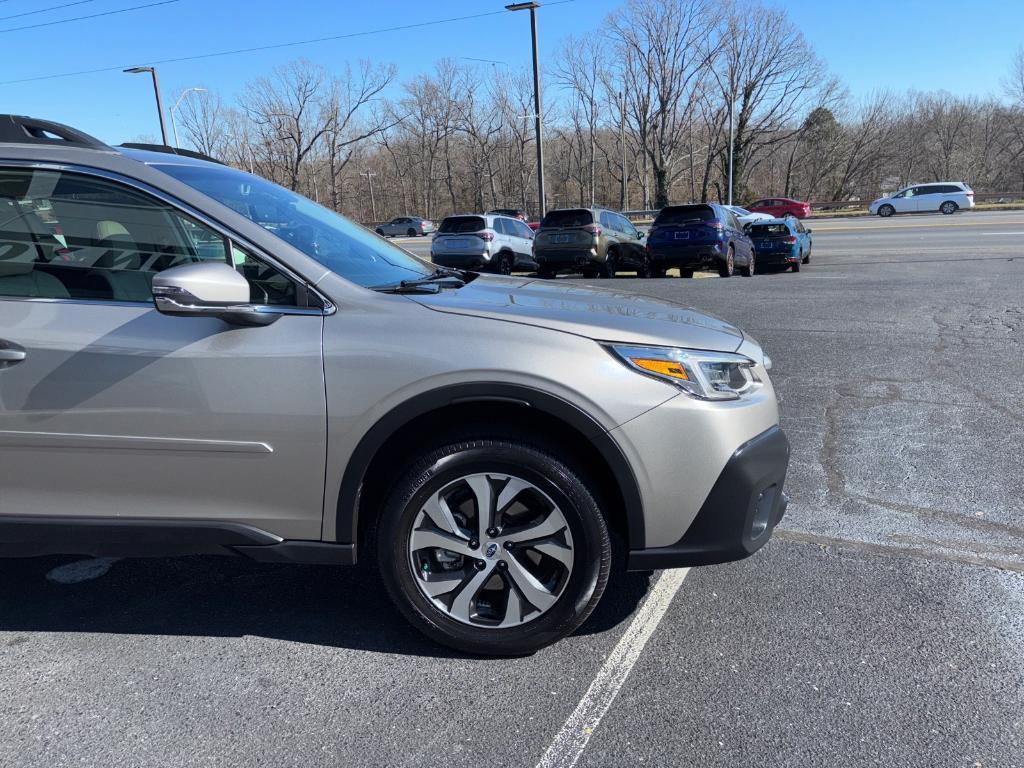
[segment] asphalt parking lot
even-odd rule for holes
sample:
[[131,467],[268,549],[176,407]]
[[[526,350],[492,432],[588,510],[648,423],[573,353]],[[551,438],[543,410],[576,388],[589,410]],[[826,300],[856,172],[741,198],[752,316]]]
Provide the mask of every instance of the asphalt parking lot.
[[815,221],[812,263],[801,272],[701,280],[616,280],[615,288],[671,298],[735,322],[760,340],[775,361],[772,371],[793,453],[787,486],[793,502],[773,542],[748,561],[684,572],[633,574],[611,587],[598,610],[578,634],[528,659],[500,660],[459,657],[419,637],[401,621],[371,577],[360,571],[260,564],[222,557],[76,563],[73,557],[0,562],[0,765],[497,766],[862,766],[1024,766],[1024,212]]

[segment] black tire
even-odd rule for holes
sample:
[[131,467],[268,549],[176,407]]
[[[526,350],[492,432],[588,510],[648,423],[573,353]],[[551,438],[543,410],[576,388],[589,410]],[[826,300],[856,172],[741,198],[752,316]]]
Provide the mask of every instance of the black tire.
[[537,273],[539,278],[544,279],[555,279],[556,275],[555,270],[549,267],[539,267]]
[[378,227],[375,231],[378,235],[383,236],[384,236],[384,233],[382,229]]
[[750,277],[755,274],[755,256],[752,250],[747,265],[739,269],[741,276]]
[[[528,655],[572,633],[583,623],[597,605],[606,587],[612,563],[612,547],[605,521],[585,476],[545,451],[515,439],[471,439],[444,445],[425,454],[396,482],[379,518],[377,541],[378,564],[386,590],[401,613],[416,628],[435,641],[464,652],[494,656]],[[458,621],[428,598],[419,588],[408,549],[416,519],[429,497],[459,478],[476,473],[499,473],[519,477],[543,491],[561,510],[573,540],[574,560],[558,599],[537,617],[510,628],[483,627]]]
[[606,259],[604,263],[599,266],[597,270],[597,277],[607,279],[613,279],[616,277],[618,265],[618,255],[616,251],[610,250],[606,255]]
[[811,255],[809,250],[806,255],[803,256],[802,263],[805,264],[809,264]]
[[939,209],[942,214],[947,215],[951,215],[957,212],[958,206],[955,202],[951,201],[946,201],[941,204]]
[[801,256],[801,260],[795,261],[797,262],[792,263],[791,267],[793,272],[796,273],[800,272],[801,267],[802,253]]
[[664,278],[665,274],[665,269],[660,269],[654,265],[654,260],[651,258],[649,253],[645,253],[640,258],[640,263],[637,267],[637,277],[646,280],[653,278]]
[[510,275],[513,268],[513,258],[511,254],[507,252],[502,252],[497,255],[494,264],[494,272],[501,275]]
[[733,247],[730,245],[727,253],[726,260],[718,267],[719,276],[725,278],[732,277],[735,273],[735,260]]
[[895,210],[893,206],[889,204],[885,204],[880,206],[878,210],[878,215],[885,218],[890,217],[895,214]]
[[680,269],[680,278],[692,279],[694,275],[694,269]]
[[410,237],[415,237],[417,234],[416,230],[409,228],[407,231],[407,236]]

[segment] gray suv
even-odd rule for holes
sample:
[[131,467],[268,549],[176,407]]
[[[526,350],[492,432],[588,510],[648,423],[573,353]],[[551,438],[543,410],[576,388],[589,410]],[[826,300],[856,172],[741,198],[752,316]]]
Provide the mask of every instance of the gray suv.
[[765,544],[784,511],[788,444],[780,428],[769,360],[755,341],[729,324],[669,302],[581,286],[437,268],[293,192],[241,171],[177,151],[113,147],[58,123],[0,115],[0,557],[65,553],[120,556],[231,554],[274,563],[375,564],[398,609],[429,637],[463,651],[501,655],[529,653],[574,631],[595,608],[612,573],[613,556],[634,571],[703,565],[743,558]]
[[645,252],[645,237],[624,215],[604,209],[574,208],[549,211],[542,220],[535,237],[533,250],[540,277],[551,278],[563,271],[580,272],[586,277],[614,278],[620,269],[636,271],[637,275],[644,278],[655,276]]

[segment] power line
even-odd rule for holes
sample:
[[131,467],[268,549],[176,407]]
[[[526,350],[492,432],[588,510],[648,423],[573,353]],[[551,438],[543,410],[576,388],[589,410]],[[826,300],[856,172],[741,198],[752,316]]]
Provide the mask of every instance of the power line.
[[71,2],[51,7],[0,17],[0,20],[12,19],[46,12],[84,4],[96,1],[94,0],[75,0],[75,2]]
[[161,1],[127,8],[76,17],[13,28],[0,29],[0,33],[19,31],[45,27],[77,21],[113,15],[141,9],[165,5],[179,2],[181,0],[161,0]]
[[[508,11],[501,10],[378,29],[296,41],[179,57],[148,61],[146,64],[151,66],[178,63],[234,55],[244,54],[333,41],[426,27],[488,17],[503,14]],[[116,71],[122,71],[129,66],[134,66],[137,62],[127,64],[5,81],[0,81],[0,85],[9,85]],[[544,4],[547,7],[576,2],[576,0],[558,0]],[[165,0],[170,3],[179,0]]]

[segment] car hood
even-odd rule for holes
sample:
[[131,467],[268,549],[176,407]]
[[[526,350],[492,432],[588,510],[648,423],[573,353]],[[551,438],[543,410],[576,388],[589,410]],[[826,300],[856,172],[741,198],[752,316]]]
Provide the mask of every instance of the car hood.
[[521,323],[606,341],[636,344],[676,346],[717,351],[736,351],[743,342],[744,336],[740,330],[712,316],[659,298],[581,285],[560,280],[538,280],[527,278],[505,278],[481,275],[460,289],[446,289],[437,294],[410,294],[409,298],[432,310]]

